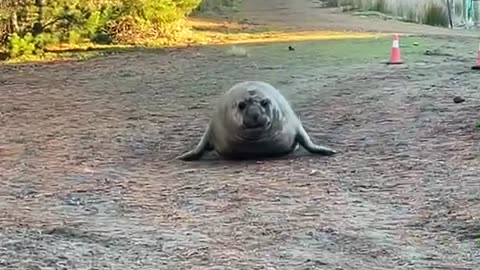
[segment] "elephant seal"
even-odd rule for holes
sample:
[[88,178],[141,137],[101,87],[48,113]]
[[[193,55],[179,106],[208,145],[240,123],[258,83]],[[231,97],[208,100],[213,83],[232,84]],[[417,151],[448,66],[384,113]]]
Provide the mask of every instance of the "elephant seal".
[[199,142],[195,148],[177,157],[177,159],[185,161],[199,160],[206,151],[215,151],[222,157],[226,159],[245,159],[259,157],[276,157],[288,154],[298,149],[299,144],[311,153],[326,155],[332,155],[337,152],[332,149],[314,144],[305,130],[301,122],[286,99],[275,87],[268,83],[260,81],[245,81],[236,84],[224,93],[219,100],[216,110]]

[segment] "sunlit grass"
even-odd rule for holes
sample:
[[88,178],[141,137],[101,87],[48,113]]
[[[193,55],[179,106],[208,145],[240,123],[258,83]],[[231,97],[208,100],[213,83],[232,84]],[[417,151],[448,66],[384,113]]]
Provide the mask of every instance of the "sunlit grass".
[[31,62],[48,62],[57,60],[78,59],[87,59],[111,52],[120,52],[129,49],[141,48],[180,47],[202,45],[239,44],[279,42],[294,41],[354,39],[365,39],[378,38],[386,34],[347,32],[321,31],[286,32],[278,31],[269,31],[268,29],[244,24],[207,20],[203,20],[198,19],[190,19],[185,22],[186,30],[178,34],[175,40],[167,39],[143,40],[133,44],[123,44],[101,45],[92,43],[70,44],[57,44],[48,46],[45,54],[39,56],[35,56],[22,57],[8,60],[7,63]]

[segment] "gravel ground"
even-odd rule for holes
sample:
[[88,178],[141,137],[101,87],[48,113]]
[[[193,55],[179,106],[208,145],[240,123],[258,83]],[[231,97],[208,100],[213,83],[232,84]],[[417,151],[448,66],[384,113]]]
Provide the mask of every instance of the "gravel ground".
[[[476,128],[480,96],[477,73],[470,70],[472,55],[466,48],[475,48],[474,41],[439,38],[437,45],[447,54],[411,55],[406,65],[387,67],[376,59],[329,56],[319,60],[306,50],[323,42],[292,43],[298,50],[289,54],[283,44],[249,45],[250,57],[226,56],[224,47],[209,47],[174,50],[131,52],[86,61],[36,65],[0,66],[0,180],[0,269],[360,269],[480,269],[479,135]],[[234,83],[246,79],[267,80],[286,94],[315,142],[337,149],[340,153],[332,157],[313,156],[302,150],[284,158],[266,161],[222,161],[212,154],[197,162],[183,163],[172,158],[194,146],[203,132],[217,97]],[[457,94],[467,100],[457,105],[451,99]],[[454,56],[447,53],[459,49],[466,53]]]

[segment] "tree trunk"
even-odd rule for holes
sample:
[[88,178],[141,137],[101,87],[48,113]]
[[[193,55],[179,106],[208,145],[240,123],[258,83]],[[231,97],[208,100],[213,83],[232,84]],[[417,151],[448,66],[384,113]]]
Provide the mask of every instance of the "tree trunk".
[[34,23],[33,28],[33,35],[37,35],[42,33],[43,31],[43,16],[44,18],[43,9],[43,0],[35,0],[35,6],[36,6],[38,10],[38,14],[37,21]]
[[11,21],[11,26],[14,33],[18,33],[20,30],[20,28],[18,24],[18,20],[16,11],[14,11],[12,12]]

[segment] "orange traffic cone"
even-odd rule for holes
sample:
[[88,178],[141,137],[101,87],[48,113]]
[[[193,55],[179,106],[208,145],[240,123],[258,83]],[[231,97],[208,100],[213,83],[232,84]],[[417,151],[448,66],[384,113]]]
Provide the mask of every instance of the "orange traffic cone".
[[477,54],[476,65],[471,67],[473,70],[480,70],[480,44],[477,52]]
[[393,38],[393,42],[391,51],[390,60],[387,64],[402,64],[401,55],[399,44],[399,36],[398,34],[394,34]]

